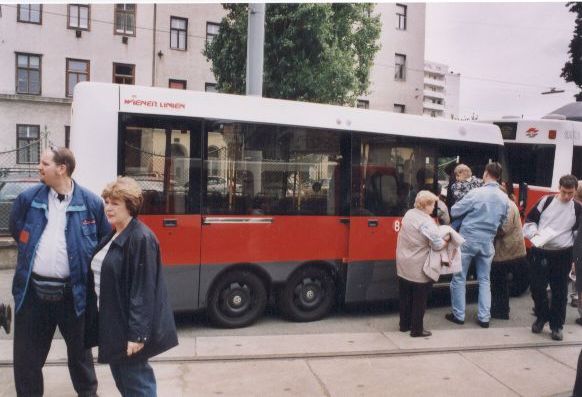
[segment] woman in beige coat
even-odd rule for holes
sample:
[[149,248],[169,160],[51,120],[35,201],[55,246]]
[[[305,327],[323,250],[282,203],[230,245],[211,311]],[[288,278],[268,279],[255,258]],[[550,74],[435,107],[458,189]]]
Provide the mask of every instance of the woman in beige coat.
[[523,259],[526,255],[526,251],[519,210],[515,203],[511,188],[505,181],[501,185],[501,189],[508,194],[509,203],[507,216],[505,222],[499,230],[494,242],[495,248],[495,255],[493,259],[490,276],[492,301],[491,310],[491,317],[498,319],[509,319],[509,290],[507,277],[510,269],[514,266],[518,266],[522,265]]
[[398,236],[396,255],[397,272],[399,283],[400,331],[409,332],[412,337],[419,337],[430,336],[431,332],[424,329],[423,320],[429,291],[432,285],[432,280],[423,273],[423,267],[430,252],[431,248],[438,251],[446,247],[447,242],[440,236],[438,227],[435,221],[431,216],[439,198],[429,191],[423,190],[418,193],[415,199],[414,208],[406,212],[402,222],[402,226]]

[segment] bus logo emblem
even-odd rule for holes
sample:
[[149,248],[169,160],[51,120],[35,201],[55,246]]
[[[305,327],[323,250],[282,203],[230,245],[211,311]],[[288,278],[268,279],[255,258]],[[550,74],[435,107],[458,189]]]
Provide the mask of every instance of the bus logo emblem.
[[531,138],[535,138],[533,137],[537,136],[539,130],[533,126],[526,131],[526,135]]

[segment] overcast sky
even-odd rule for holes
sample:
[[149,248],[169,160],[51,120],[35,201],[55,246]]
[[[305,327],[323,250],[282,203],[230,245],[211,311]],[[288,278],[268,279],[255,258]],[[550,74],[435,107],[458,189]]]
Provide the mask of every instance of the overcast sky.
[[[574,83],[566,83],[560,76],[561,70],[568,57],[569,44],[573,34],[575,15],[562,3],[429,3],[426,7],[426,42],[425,59],[446,64],[455,72],[461,73],[461,86],[460,109],[461,116],[470,116],[473,112],[478,114],[480,119],[498,118],[505,115],[515,115],[527,117],[540,117],[565,104],[574,101],[573,95],[578,91]],[[567,90],[562,94],[540,95],[544,91],[551,87]]]

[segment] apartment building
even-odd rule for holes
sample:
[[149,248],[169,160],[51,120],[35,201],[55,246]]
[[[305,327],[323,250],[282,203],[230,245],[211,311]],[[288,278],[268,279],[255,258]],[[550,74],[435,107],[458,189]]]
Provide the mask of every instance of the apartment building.
[[380,37],[381,50],[377,53],[371,73],[370,94],[359,101],[358,106],[372,109],[414,114],[423,114],[422,94],[424,77],[425,21],[425,4],[419,3],[404,4],[400,3],[381,3],[376,5],[375,11],[381,16],[382,30]]
[[460,73],[449,72],[449,66],[444,64],[429,61],[425,61],[424,65],[423,114],[432,117],[459,118],[460,89]]
[[[0,169],[30,167],[38,162],[41,146],[29,144],[40,139],[58,145],[67,145],[70,138],[69,126],[73,90],[76,83],[83,81],[94,81],[212,91],[215,81],[208,62],[202,53],[205,43],[216,35],[224,12],[220,4],[2,4],[0,8],[0,120],[0,153],[23,147],[11,161],[0,159]],[[423,112],[423,79],[425,4],[379,4],[376,9],[382,20],[381,49],[376,57],[372,71],[370,93],[358,101],[358,107],[419,114]]]

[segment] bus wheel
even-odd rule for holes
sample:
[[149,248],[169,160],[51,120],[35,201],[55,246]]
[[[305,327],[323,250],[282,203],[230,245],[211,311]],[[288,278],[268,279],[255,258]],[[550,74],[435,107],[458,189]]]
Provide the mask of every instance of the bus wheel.
[[323,269],[315,267],[308,267],[298,271],[291,276],[281,291],[278,300],[279,306],[284,316],[291,320],[301,322],[305,322],[318,320],[324,317],[331,309],[335,301],[335,283],[333,278],[329,272]]
[[211,320],[216,325],[227,328],[235,328],[248,326],[257,320],[262,314],[265,308],[267,300],[267,294],[265,286],[261,279],[250,271],[232,271],[222,276],[214,286],[209,296],[208,307],[208,313]]

